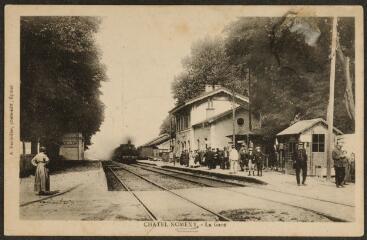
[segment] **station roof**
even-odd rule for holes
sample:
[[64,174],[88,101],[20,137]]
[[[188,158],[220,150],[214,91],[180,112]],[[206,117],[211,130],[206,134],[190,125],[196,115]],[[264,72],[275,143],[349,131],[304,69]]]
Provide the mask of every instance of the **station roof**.
[[[301,120],[295,123],[289,127],[277,134],[277,136],[287,135],[291,135],[300,134],[316,125],[317,124],[321,123],[325,125],[326,126],[328,126],[327,122],[324,119],[320,118],[314,118],[316,119],[305,120]],[[334,132],[336,132],[338,134],[343,134],[340,130],[335,127],[334,128]]]
[[169,134],[163,134],[153,139],[141,146],[142,147],[153,147],[162,143],[165,142],[170,139],[170,138]]
[[[175,107],[171,110],[170,109],[169,113],[174,113],[183,108],[192,104],[196,102],[204,99],[222,92],[228,94],[228,95],[232,95],[232,91],[224,87],[220,87],[210,92],[204,92],[200,95],[187,101]],[[249,98],[243,95],[237,93],[233,93],[235,98],[247,103],[249,102]]]

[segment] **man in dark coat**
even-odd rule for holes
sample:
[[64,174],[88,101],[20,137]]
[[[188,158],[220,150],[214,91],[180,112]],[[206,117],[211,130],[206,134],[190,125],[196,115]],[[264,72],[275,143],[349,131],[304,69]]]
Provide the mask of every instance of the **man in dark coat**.
[[334,160],[335,178],[336,187],[344,187],[343,183],[345,174],[344,160],[345,156],[342,150],[342,147],[338,142],[335,148],[332,152],[332,159]]
[[253,148],[249,148],[248,153],[246,155],[246,160],[248,164],[249,177],[250,175],[251,177],[251,172],[252,170],[252,175],[255,176],[254,173],[255,160],[254,155],[252,149]]
[[224,152],[223,150],[224,154],[224,167],[225,169],[229,169],[230,168],[229,163],[229,152],[227,147],[224,147]]
[[297,151],[294,153],[293,162],[296,173],[296,175],[297,185],[300,186],[300,173],[302,169],[302,185],[306,185],[305,183],[307,175],[307,156],[306,152],[304,148],[304,144],[303,143],[299,143],[298,146]]
[[208,169],[212,169],[214,158],[214,154],[212,150],[210,149],[212,148],[208,148],[208,149],[205,156],[205,162],[207,163]]
[[245,145],[243,144],[239,151],[240,158],[239,161],[240,166],[241,170],[241,171],[245,171],[244,170],[247,165],[246,160],[247,149]]
[[212,151],[214,155],[212,163],[212,169],[216,169],[217,166],[219,161],[219,149],[212,148]]
[[223,150],[219,150],[218,157],[219,161],[220,169],[225,169],[225,163],[224,152]]
[[257,176],[262,176],[263,162],[264,164],[265,155],[261,152],[261,148],[262,147],[258,146],[257,145],[256,150],[254,154],[254,157],[257,169]]

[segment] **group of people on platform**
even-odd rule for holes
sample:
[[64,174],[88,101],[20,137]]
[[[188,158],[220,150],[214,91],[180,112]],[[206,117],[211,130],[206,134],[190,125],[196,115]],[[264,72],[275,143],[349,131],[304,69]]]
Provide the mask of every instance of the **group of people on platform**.
[[183,150],[181,154],[175,155],[181,165],[189,167],[207,166],[209,170],[210,169],[214,169],[218,166],[222,169],[229,169],[231,173],[235,174],[238,170],[243,171],[248,170],[248,176],[255,175],[255,168],[258,176],[262,176],[262,171],[264,167],[264,163],[267,156],[261,151],[261,147],[257,146],[254,152],[251,147],[247,149],[246,145],[242,145],[238,151],[233,145],[231,148],[224,147],[223,149],[216,148],[212,148],[208,147],[205,151],[193,150]]
[[[222,169],[226,169],[230,170],[230,173],[234,174],[238,171],[248,171],[249,176],[255,176],[255,171],[257,172],[257,176],[262,176],[262,174],[267,156],[261,150],[261,146],[256,146],[254,151],[252,147],[248,147],[244,144],[237,150],[233,145],[229,148],[225,147],[222,149],[208,147],[205,151],[193,150],[184,150],[176,157],[181,165],[193,168],[194,167],[207,166],[209,170],[217,168],[218,166]],[[335,182],[337,187],[343,187],[349,182],[351,182],[354,175],[354,161],[348,158],[345,151],[342,150],[342,146],[338,143],[332,153],[332,157],[335,171]],[[308,166],[307,167],[308,158],[303,142],[298,143],[296,151],[293,152],[292,160],[298,186],[306,185],[307,172]]]

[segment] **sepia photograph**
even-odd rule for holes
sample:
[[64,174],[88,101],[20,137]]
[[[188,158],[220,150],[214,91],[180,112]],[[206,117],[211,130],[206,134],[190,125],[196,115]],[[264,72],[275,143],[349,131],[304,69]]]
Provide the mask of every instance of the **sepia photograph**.
[[97,6],[8,5],[5,10],[5,101],[4,212],[6,235],[34,235],[175,236],[360,236],[364,234],[364,181],[364,128],[363,9],[357,6]]

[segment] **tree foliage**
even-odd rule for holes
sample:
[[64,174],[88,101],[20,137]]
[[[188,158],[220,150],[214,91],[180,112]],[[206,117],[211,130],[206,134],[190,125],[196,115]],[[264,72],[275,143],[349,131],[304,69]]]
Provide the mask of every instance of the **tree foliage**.
[[200,94],[204,89],[206,84],[219,84],[231,89],[236,88],[238,92],[243,92],[245,88],[241,78],[243,74],[241,67],[229,63],[229,58],[225,51],[225,45],[223,39],[217,38],[206,38],[193,44],[191,51],[191,55],[183,59],[182,63],[185,70],[179,75],[175,77],[172,87],[172,91],[175,99],[176,99],[178,104],[183,102]]
[[167,115],[163,121],[160,127],[160,130],[159,135],[166,134],[173,134],[175,130],[175,121],[173,121],[170,115]]
[[69,132],[82,132],[86,146],[90,145],[91,136],[98,131],[103,119],[103,105],[99,98],[100,94],[100,83],[106,79],[104,66],[100,62],[100,54],[95,42],[94,35],[98,30],[100,19],[93,17],[21,17],[21,140],[35,140],[40,139],[45,145],[58,146],[62,135]]
[[[302,120],[319,117],[326,118],[329,89],[331,37],[332,18],[310,18],[291,16],[283,17],[248,17],[240,18],[226,27],[226,37],[222,40],[214,39],[201,41],[193,46],[191,55],[184,60],[184,71],[175,80],[172,86],[173,94],[178,103],[196,96],[202,90],[205,84],[218,84],[235,88],[238,93],[245,93],[248,85],[248,78],[246,73],[250,70],[251,76],[251,100],[252,108],[255,114],[261,115],[263,130],[266,138],[272,138],[280,130],[289,125],[295,115],[301,116]],[[354,132],[354,122],[349,118],[344,104],[345,79],[342,73],[344,66],[339,57],[336,68],[335,107],[334,124],[344,132]],[[338,29],[340,46],[338,50],[351,59],[351,65],[350,69],[354,69],[354,18],[339,18]]]

